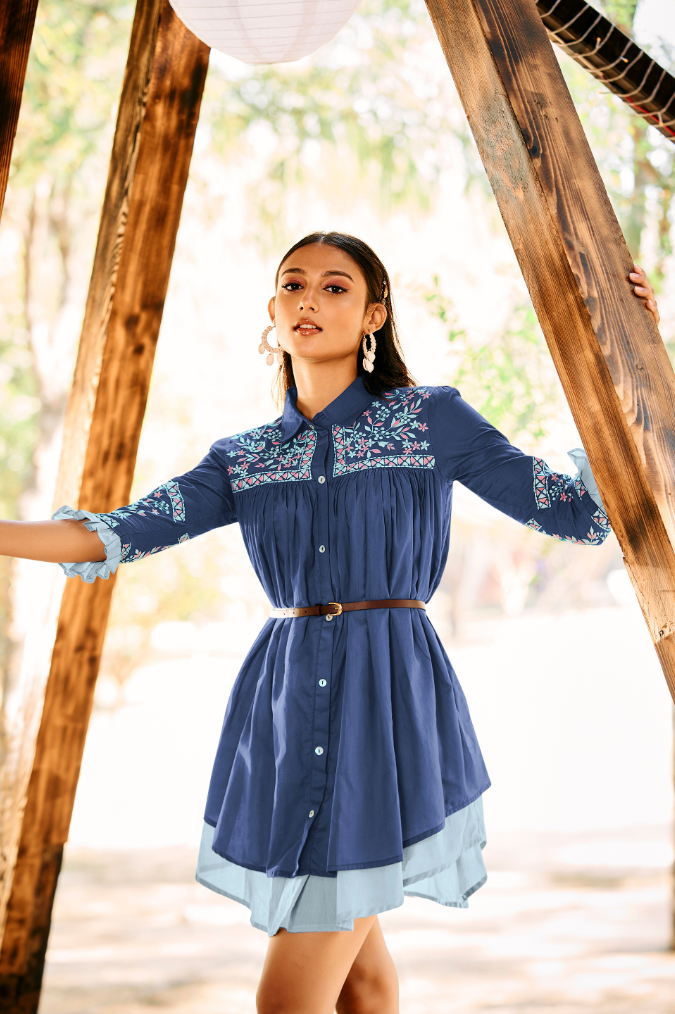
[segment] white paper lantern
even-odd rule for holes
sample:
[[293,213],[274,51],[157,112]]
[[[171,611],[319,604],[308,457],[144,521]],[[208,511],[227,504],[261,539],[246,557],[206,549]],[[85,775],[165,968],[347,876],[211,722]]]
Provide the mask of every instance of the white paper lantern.
[[200,39],[211,47],[249,64],[268,64],[294,61],[310,54],[332,39],[347,22],[360,0],[272,0],[266,3],[259,0],[170,0],[175,11],[187,27]]

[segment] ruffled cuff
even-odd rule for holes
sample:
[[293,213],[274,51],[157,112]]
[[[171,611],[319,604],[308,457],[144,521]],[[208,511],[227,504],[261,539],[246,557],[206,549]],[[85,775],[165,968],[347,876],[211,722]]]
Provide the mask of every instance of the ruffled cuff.
[[102,561],[67,563],[59,563],[67,577],[75,577],[80,576],[85,583],[93,583],[97,577],[107,580],[111,574],[114,574],[120,562],[122,550],[120,538],[113,530],[98,514],[83,510],[76,510],[68,506],[63,506],[52,516],[53,520],[69,519],[82,520],[86,519],[84,527],[90,531],[96,531],[104,546],[106,559]]
[[578,474],[591,498],[604,512],[604,505],[600,496],[592,470],[585,451],[581,448],[576,448],[569,451],[568,455],[578,469]]

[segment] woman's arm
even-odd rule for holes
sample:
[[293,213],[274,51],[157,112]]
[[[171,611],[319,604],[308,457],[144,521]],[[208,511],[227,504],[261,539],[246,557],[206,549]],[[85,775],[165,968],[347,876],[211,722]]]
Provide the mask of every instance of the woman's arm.
[[52,562],[96,562],[105,560],[105,547],[96,532],[87,530],[81,520],[49,520],[36,522],[0,521],[0,555]]

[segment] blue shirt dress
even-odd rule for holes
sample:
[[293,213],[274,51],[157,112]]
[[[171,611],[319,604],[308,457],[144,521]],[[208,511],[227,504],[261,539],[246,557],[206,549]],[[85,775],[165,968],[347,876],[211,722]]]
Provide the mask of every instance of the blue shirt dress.
[[[209,788],[197,877],[204,884],[251,907],[253,924],[272,934],[282,927],[292,931],[351,929],[355,918],[401,905],[405,892],[461,907],[486,878],[480,850],[485,842],[481,797],[490,784],[463,692],[446,653],[424,609],[385,608],[339,615],[267,620],[250,650],[230,694]],[[106,562],[63,565],[67,574],[90,582],[113,572],[119,562],[136,561],[223,525],[238,522],[252,563],[273,607],[395,598],[429,600],[439,584],[448,554],[453,485],[457,480],[507,515],[539,532],[582,545],[601,545],[611,528],[586,463],[575,478],[552,472],[542,460],[522,453],[449,387],[409,387],[372,397],[359,378],[310,422],[297,410],[295,388],[288,392],[282,417],[269,424],[216,441],[201,463],[130,505],[101,515],[62,507],[55,518],[82,518],[106,543]]]

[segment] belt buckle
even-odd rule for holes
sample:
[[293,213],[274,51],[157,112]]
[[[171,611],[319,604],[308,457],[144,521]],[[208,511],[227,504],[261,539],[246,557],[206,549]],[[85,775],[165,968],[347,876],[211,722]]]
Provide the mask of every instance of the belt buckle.
[[342,603],[337,602],[329,602],[328,605],[331,606],[335,606],[336,608],[334,612],[326,614],[326,621],[330,622],[334,616],[341,615],[343,611]]

